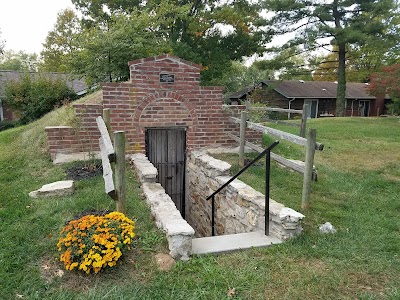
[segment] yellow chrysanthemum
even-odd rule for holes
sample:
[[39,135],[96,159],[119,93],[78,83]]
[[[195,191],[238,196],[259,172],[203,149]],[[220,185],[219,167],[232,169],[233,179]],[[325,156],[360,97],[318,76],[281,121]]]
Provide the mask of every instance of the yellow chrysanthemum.
[[57,246],[58,251],[62,252],[60,259],[64,264],[67,270],[79,269],[89,274],[92,270],[97,274],[102,268],[115,266],[123,251],[130,248],[134,234],[134,222],[121,213],[113,212],[103,216],[87,215],[77,220],[73,220],[63,227],[61,231]]

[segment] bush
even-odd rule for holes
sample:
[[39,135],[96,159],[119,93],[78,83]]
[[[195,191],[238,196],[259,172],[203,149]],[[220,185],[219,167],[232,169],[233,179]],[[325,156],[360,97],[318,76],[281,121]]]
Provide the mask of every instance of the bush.
[[15,127],[19,124],[18,123],[17,121],[11,121],[5,120],[7,121],[1,121],[0,124],[0,131],[1,131]]
[[47,77],[43,75],[39,75],[35,78],[33,80],[29,74],[25,74],[17,81],[9,81],[5,86],[5,102],[19,115],[20,121],[23,124],[33,121],[41,117],[45,114],[52,110],[57,106],[61,105],[64,100],[73,100],[77,98],[77,95],[68,87],[66,82],[60,78],[56,79]]
[[133,231],[134,227],[134,222],[121,213],[117,212],[113,212],[102,216],[90,215],[86,215],[76,220],[69,221],[61,230],[59,242],[57,243],[58,251],[62,252],[60,259],[64,264],[67,270],[72,270],[76,268],[89,274],[93,270],[96,274],[102,269],[115,266],[118,260],[126,250],[129,250],[132,240],[135,235]]

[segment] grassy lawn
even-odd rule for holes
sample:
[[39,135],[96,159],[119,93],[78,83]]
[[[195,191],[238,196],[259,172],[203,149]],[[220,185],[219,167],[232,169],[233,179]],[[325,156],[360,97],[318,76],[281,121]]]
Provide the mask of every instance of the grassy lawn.
[[[0,299],[260,299],[400,299],[400,121],[394,118],[319,119],[310,121],[309,126],[317,129],[317,140],[325,145],[325,150],[316,154],[319,181],[312,184],[311,207],[307,212],[302,236],[284,244],[264,249],[255,249],[225,255],[193,257],[189,262],[179,262],[168,272],[156,270],[153,255],[159,252],[168,252],[164,236],[154,227],[150,213],[141,196],[141,192],[132,172],[128,170],[127,208],[129,217],[135,220],[137,237],[134,248],[116,267],[96,275],[89,275],[65,271],[63,276],[59,276],[63,266],[58,260],[56,245],[59,232],[65,221],[84,210],[91,209],[114,209],[114,202],[105,195],[101,176],[77,182],[74,196],[31,200],[27,193],[47,183],[65,179],[65,166],[54,166],[45,151],[44,126],[57,123],[62,112],[57,111],[32,124],[0,133],[0,250],[0,280],[2,289]],[[271,198],[300,211],[302,177],[273,164],[271,188]],[[262,167],[253,167],[241,179],[263,192]],[[304,158],[303,149],[282,142],[276,151],[295,158]],[[333,235],[323,235],[318,232],[318,224],[330,221],[339,231]],[[225,159],[236,165],[237,155],[222,155]],[[228,296],[228,290],[233,288],[232,298]]]

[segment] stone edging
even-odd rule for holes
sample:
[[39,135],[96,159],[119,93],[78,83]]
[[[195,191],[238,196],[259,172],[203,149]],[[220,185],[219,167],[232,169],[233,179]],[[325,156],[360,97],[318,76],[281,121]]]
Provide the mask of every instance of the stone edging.
[[192,238],[194,235],[194,230],[182,217],[169,195],[167,195],[163,187],[158,183],[156,183],[157,170],[150,162],[144,154],[134,154],[129,157],[140,180],[146,201],[151,208],[152,214],[155,218],[157,227],[164,231],[166,233],[169,246],[170,254],[172,257],[183,260],[188,260],[192,250]]

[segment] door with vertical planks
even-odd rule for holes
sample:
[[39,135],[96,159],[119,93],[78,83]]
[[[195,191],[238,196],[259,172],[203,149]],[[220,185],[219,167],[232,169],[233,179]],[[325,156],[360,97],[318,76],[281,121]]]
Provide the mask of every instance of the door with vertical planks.
[[162,185],[166,192],[171,198],[184,219],[185,215],[185,164],[186,142],[186,130],[183,128],[150,128],[146,130],[146,154],[150,162],[157,168],[158,172],[157,181]]

